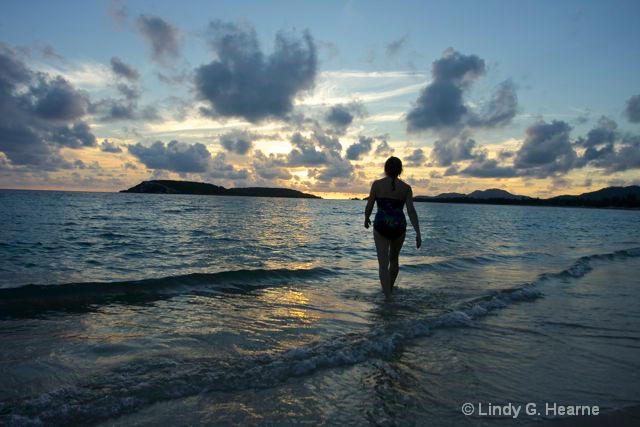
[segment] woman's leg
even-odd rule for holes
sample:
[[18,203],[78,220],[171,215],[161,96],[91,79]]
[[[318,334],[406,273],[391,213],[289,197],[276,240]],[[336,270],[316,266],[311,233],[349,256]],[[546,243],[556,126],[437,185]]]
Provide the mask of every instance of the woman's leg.
[[390,265],[389,269],[390,281],[390,290],[393,291],[394,285],[399,272],[399,254],[404,242],[406,233],[403,233],[400,237],[390,242],[389,259]]
[[379,276],[382,288],[386,298],[389,298],[391,293],[390,278],[389,265],[390,243],[391,241],[383,236],[375,230],[373,231],[379,265]]

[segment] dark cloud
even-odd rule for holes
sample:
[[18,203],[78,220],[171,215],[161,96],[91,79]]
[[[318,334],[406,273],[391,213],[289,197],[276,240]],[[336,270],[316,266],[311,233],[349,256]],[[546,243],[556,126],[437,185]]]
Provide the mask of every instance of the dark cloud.
[[363,156],[367,154],[371,151],[374,140],[373,138],[362,136],[360,136],[358,142],[353,144],[347,148],[346,155],[347,159],[352,160],[359,160]]
[[399,54],[401,50],[405,47],[409,37],[407,33],[397,39],[392,41],[386,46],[385,51],[387,57],[393,57]]
[[338,133],[344,133],[351,124],[355,117],[363,117],[365,113],[364,107],[361,103],[355,102],[350,104],[340,104],[332,106],[324,118]]
[[490,100],[478,114],[472,115],[469,119],[469,125],[473,127],[497,127],[506,125],[515,117],[518,107],[518,100],[516,91],[516,87],[510,79],[500,84]]
[[633,123],[640,123],[640,95],[635,95],[630,98],[627,102],[626,108],[625,110],[625,114],[628,120]]
[[31,71],[10,48],[0,44],[0,150],[14,166],[37,168],[39,170],[53,170],[73,167],[59,155],[62,147],[79,148],[97,145],[95,137],[91,132],[89,125],[82,121],[87,112],[90,102],[87,94],[76,89],[62,77],[52,77],[46,73]]
[[464,103],[464,93],[476,79],[483,75],[485,71],[485,62],[476,55],[464,55],[449,48],[439,60],[434,61],[432,68],[432,82],[422,90],[414,106],[408,113],[406,117],[408,131],[413,132],[432,130],[440,132],[444,131],[457,133],[466,127],[494,127],[503,126],[509,123],[517,113],[518,103],[515,84],[510,80],[506,80],[499,85],[491,98],[480,111],[474,111]]
[[469,166],[456,173],[460,175],[481,178],[505,178],[514,177],[518,175],[517,171],[511,166],[501,166],[496,159],[489,159],[482,156],[473,160]]
[[60,76],[50,80],[45,74],[39,74],[37,80],[37,84],[30,88],[30,95],[35,101],[33,105],[33,109],[35,114],[44,119],[55,121],[70,121],[75,120],[83,116],[87,113],[89,102],[87,94],[72,87],[70,83]]
[[306,31],[301,38],[281,32],[276,35],[273,53],[267,56],[260,49],[254,28],[216,21],[209,26],[212,39],[211,44],[217,56],[216,60],[195,70],[195,84],[198,97],[210,104],[211,108],[202,109],[203,114],[211,116],[230,116],[241,117],[253,123],[270,117],[283,119],[292,110],[294,98],[299,92],[313,87],[317,71],[317,57],[315,44],[310,34]]
[[220,143],[227,151],[242,155],[246,154],[252,149],[253,145],[253,136],[246,132],[231,132],[220,137]]
[[110,61],[112,71],[116,76],[124,78],[131,81],[137,81],[140,77],[139,73],[134,67],[123,62],[120,58],[116,57],[112,57]]
[[338,179],[348,179],[352,178],[354,169],[352,164],[348,160],[341,157],[340,154],[334,151],[328,152],[326,166],[324,169],[311,171],[310,176],[313,177],[322,182],[329,182]]
[[431,157],[437,166],[450,166],[452,163],[464,160],[469,160],[474,158],[478,155],[474,152],[477,150],[476,141],[463,135],[458,138],[447,141],[440,140],[435,142],[434,147],[431,153]]
[[179,56],[179,49],[178,45],[179,33],[177,28],[170,24],[160,17],[152,16],[140,15],[137,20],[138,29],[150,45],[152,58],[153,60],[162,65],[171,65],[174,60]]
[[617,123],[606,117],[602,117],[599,121],[596,127],[589,131],[586,137],[578,138],[575,143],[576,146],[585,149],[579,160],[579,166],[589,166],[604,169],[609,173],[619,172],[631,169],[640,168],[640,136],[634,135],[627,133],[622,134],[617,129]]
[[380,156],[387,157],[393,154],[393,150],[386,139],[387,138],[383,138],[378,144],[375,150],[375,154],[376,156]]
[[448,81],[460,85],[466,85],[485,73],[485,61],[475,55],[464,55],[449,47],[443,54],[442,58],[433,62],[432,67],[432,75],[435,80],[441,82]]
[[408,166],[413,166],[417,167],[421,166],[425,163],[426,159],[426,157],[422,149],[415,149],[411,155],[405,157],[405,164]]
[[61,145],[70,148],[79,148],[96,146],[96,138],[91,131],[89,125],[83,122],[78,122],[70,126],[63,126],[56,128],[52,136],[52,140]]
[[459,125],[463,117],[468,111],[467,107],[463,104],[462,89],[460,86],[448,81],[435,81],[423,89],[413,109],[408,113],[406,118],[409,132],[414,132],[432,129],[436,130]]
[[569,137],[571,128],[565,121],[553,121],[549,123],[540,121],[527,128],[524,142],[515,155],[514,166],[526,175],[542,178],[567,172],[577,164],[577,155]]
[[325,151],[316,148],[318,144],[314,138],[306,138],[299,133],[295,133],[291,138],[291,143],[294,147],[288,154],[288,164],[293,167],[302,166],[315,166],[327,164],[328,159]]
[[122,149],[118,146],[112,142],[107,139],[104,139],[102,143],[100,145],[100,150],[104,152],[113,153],[121,153]]
[[206,146],[200,143],[188,144],[174,140],[166,144],[161,141],[156,141],[150,146],[145,146],[140,143],[128,146],[128,151],[149,169],[159,169],[183,173],[203,173],[209,170],[211,163],[211,155]]
[[256,174],[261,178],[269,180],[288,180],[292,178],[292,176],[287,168],[288,163],[286,156],[282,155],[269,154],[268,156],[260,151],[254,151],[253,167]]
[[585,148],[585,151],[581,158],[582,161],[586,163],[609,155],[614,152],[614,144],[617,138],[617,125],[614,121],[602,116],[598,123],[598,126],[589,131],[586,137],[581,137],[576,140],[575,145]]
[[226,157],[224,153],[219,153],[211,159],[208,176],[214,179],[239,180],[246,180],[249,176],[247,169],[236,169],[233,165],[226,163]]

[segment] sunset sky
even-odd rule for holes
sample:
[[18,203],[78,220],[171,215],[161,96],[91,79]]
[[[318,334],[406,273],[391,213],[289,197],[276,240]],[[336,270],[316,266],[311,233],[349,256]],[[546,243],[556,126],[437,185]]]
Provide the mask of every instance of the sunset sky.
[[90,1],[17,1],[0,3],[0,188],[118,191],[149,179],[180,179],[208,182],[228,187],[251,186],[288,187],[329,197],[363,195],[382,172],[383,161],[392,153],[404,160],[403,177],[419,196],[499,187],[518,194],[546,197],[559,194],[576,194],[608,186],[640,184],[640,1],[540,1],[532,2],[488,1],[427,2],[423,1],[188,1]]

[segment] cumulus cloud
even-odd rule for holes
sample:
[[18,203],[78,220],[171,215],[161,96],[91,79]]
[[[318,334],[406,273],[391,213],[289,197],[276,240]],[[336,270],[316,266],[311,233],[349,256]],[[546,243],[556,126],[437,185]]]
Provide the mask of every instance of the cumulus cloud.
[[364,106],[358,102],[354,102],[349,104],[339,104],[332,106],[326,114],[325,119],[333,128],[335,130],[340,133],[344,133],[351,124],[355,117],[363,117],[365,113]]
[[571,127],[565,121],[553,121],[549,123],[540,121],[527,128],[524,142],[516,154],[514,162],[515,167],[524,171],[529,175],[544,178],[553,175],[567,172],[576,165],[577,155],[570,140]]
[[0,43],[0,150],[13,166],[35,167],[44,170],[73,167],[60,156],[60,148],[65,147],[74,149],[95,146],[96,140],[89,126],[83,119],[87,113],[90,103],[88,94],[75,88],[61,76],[53,77],[46,73],[32,71],[18,58],[14,51]]
[[166,144],[161,141],[156,141],[150,146],[146,146],[141,143],[128,146],[128,151],[149,169],[157,169],[171,171],[181,173],[203,173],[209,170],[211,163],[211,155],[206,146],[201,143],[188,144],[174,140]]
[[100,145],[100,150],[104,152],[111,153],[121,153],[122,149],[114,143],[108,140],[109,139],[104,139]]
[[476,157],[476,141],[463,135],[458,138],[448,141],[439,140],[435,142],[434,147],[431,153],[431,157],[437,166],[449,166],[455,162],[472,159]]
[[373,138],[362,136],[360,136],[358,142],[353,144],[347,148],[346,155],[347,159],[352,160],[358,160],[371,151],[374,140]]
[[288,180],[292,178],[292,176],[287,168],[288,163],[286,156],[282,155],[269,154],[268,156],[260,151],[255,151],[253,159],[253,167],[256,174],[261,178],[269,180]]
[[140,76],[138,71],[134,67],[123,62],[120,58],[116,57],[112,57],[110,61],[112,71],[116,76],[124,78],[131,81],[135,81],[139,79]]
[[224,153],[219,153],[211,159],[210,163],[208,176],[214,179],[237,180],[246,180],[249,176],[249,172],[245,169],[238,169],[232,165],[226,162],[226,157]]
[[[485,156],[480,156],[472,161],[470,165],[459,171],[456,170],[456,174],[473,177],[482,178],[508,178],[517,176],[518,174],[514,167],[510,166],[504,166],[499,164],[498,160],[486,158]],[[447,171],[449,175],[453,171]]]
[[252,149],[253,145],[253,137],[250,133],[237,131],[225,134],[220,137],[220,144],[229,152],[244,155],[248,153]]
[[635,95],[630,98],[627,102],[626,108],[625,110],[625,114],[628,120],[633,123],[640,123],[640,95]]
[[330,151],[327,156],[326,167],[322,169],[311,170],[310,176],[313,177],[322,182],[329,182],[338,179],[347,179],[352,178],[354,169],[352,164],[348,160],[341,157],[340,154],[334,151]]
[[304,166],[315,166],[327,164],[328,159],[326,153],[318,147],[318,142],[316,138],[305,138],[301,133],[295,133],[291,138],[292,149],[288,154],[288,164],[293,167]]
[[476,114],[472,112],[469,121],[469,125],[473,127],[497,127],[507,125],[515,116],[518,109],[518,101],[515,84],[510,80],[506,80],[500,84],[487,104]]
[[594,128],[588,132],[587,136],[576,139],[575,145],[585,149],[579,160],[580,166],[589,165],[598,168],[604,169],[610,173],[624,171],[630,169],[640,168],[640,136],[624,133],[618,131],[616,122],[606,117],[602,117]]
[[375,155],[377,156],[381,156],[386,157],[390,156],[393,154],[393,150],[386,139],[387,138],[382,138],[381,140],[376,147],[375,151]]
[[503,126],[509,123],[517,113],[518,103],[515,84],[509,79],[501,83],[496,89],[490,100],[479,111],[475,111],[469,106],[464,103],[464,94],[474,81],[485,73],[485,61],[475,55],[464,55],[452,49],[444,51],[443,57],[433,62],[431,74],[433,79],[421,92],[414,106],[409,112],[406,117],[408,131],[413,132],[432,130],[436,131],[451,130],[457,130],[467,127],[492,127]]
[[283,118],[292,111],[294,98],[302,91],[313,88],[317,71],[317,57],[315,44],[310,34],[305,31],[301,37],[280,32],[276,35],[273,53],[266,55],[261,51],[255,31],[252,27],[215,21],[210,24],[211,45],[218,59],[195,70],[195,79],[196,93],[200,99],[209,103],[211,107],[202,109],[202,113],[209,116],[241,117],[253,123],[268,118]]
[[162,65],[168,65],[179,56],[179,32],[177,28],[160,17],[152,16],[140,15],[137,20],[137,25],[140,32],[148,43],[151,48],[151,56],[154,61]]
[[426,159],[426,157],[422,149],[414,149],[414,151],[410,155],[405,157],[405,162],[407,166],[412,166],[417,167],[421,166],[425,163]]

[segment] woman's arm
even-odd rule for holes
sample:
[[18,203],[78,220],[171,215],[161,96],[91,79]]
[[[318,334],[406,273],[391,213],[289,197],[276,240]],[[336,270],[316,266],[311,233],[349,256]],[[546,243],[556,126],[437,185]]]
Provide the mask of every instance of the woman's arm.
[[374,184],[372,184],[370,192],[365,210],[365,220],[364,224],[365,228],[369,228],[370,222],[371,224],[370,217],[370,216],[372,212],[375,201],[375,197]]
[[416,247],[420,249],[422,241],[419,226],[419,222],[418,218],[413,202],[413,195],[411,187],[409,188],[406,200],[407,212],[411,223],[416,233]]

